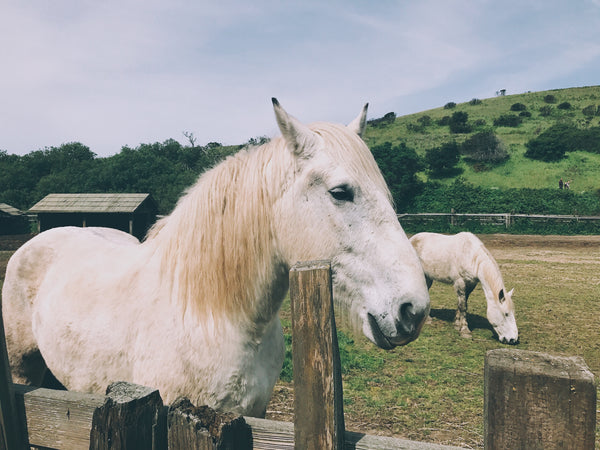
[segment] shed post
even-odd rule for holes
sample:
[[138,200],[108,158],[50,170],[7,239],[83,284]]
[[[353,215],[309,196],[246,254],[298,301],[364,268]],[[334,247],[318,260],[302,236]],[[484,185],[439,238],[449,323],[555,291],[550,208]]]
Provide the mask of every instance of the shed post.
[[90,450],[142,450],[146,449],[161,450],[166,450],[166,412],[158,390],[125,382],[115,382],[108,386],[105,403],[94,411],[90,436]]
[[293,356],[295,445],[296,449],[322,448],[343,450],[344,446],[344,436],[345,428],[343,412],[343,398],[340,361],[333,307],[331,276],[331,266],[329,261],[313,261],[297,264],[290,270],[290,290],[292,321],[292,350]]
[[581,357],[561,357],[535,352],[510,349],[498,349],[487,352],[485,360],[484,396],[484,447],[489,450],[518,448],[537,449],[594,449],[595,443],[596,409],[596,388],[594,376]]

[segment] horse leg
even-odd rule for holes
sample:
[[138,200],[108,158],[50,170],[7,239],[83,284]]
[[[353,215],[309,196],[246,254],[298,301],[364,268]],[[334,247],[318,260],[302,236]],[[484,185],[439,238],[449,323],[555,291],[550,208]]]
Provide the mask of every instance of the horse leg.
[[467,305],[468,297],[472,289],[469,289],[463,279],[458,279],[454,284],[454,288],[458,298],[457,309],[454,325],[455,329],[459,332],[461,337],[466,338],[471,338],[472,336],[467,323]]
[[[433,281],[432,279],[426,276],[425,276],[427,288],[428,290],[431,288]],[[425,321],[425,325],[426,323],[427,325],[432,323],[432,318],[429,312],[427,317]]]

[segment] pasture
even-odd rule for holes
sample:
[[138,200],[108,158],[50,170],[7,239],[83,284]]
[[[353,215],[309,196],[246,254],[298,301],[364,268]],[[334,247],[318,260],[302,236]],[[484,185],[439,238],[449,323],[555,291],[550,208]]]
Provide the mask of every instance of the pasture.
[[[338,322],[343,370],[346,428],[367,433],[403,437],[416,440],[457,445],[468,448],[480,448],[483,444],[483,364],[486,350],[505,347],[494,339],[485,315],[485,300],[479,285],[470,296],[468,320],[473,333],[473,340],[461,339],[452,324],[457,301],[452,287],[435,283],[430,291],[433,322],[424,328],[419,339],[406,346],[387,351],[379,349],[362,337],[354,337]],[[600,236],[541,236],[479,235],[500,265],[507,288],[515,288],[514,298],[520,341],[516,348],[554,354],[583,356],[597,378],[600,374],[600,341],[598,337],[598,319],[600,315]],[[289,376],[289,357],[267,410],[267,418],[292,421],[293,391]],[[289,302],[285,302],[281,315],[286,333],[286,343],[290,341]],[[12,252],[0,246],[0,281],[3,277],[5,265]],[[596,447],[600,447],[600,429],[597,429]]]
[[[387,351],[376,348],[364,338],[351,335],[343,324],[338,323],[343,372],[346,429],[472,448],[483,448],[483,378],[484,356],[488,350],[505,347],[492,337],[492,330],[487,321],[485,299],[479,284],[469,299],[468,321],[473,334],[473,340],[461,339],[453,326],[457,299],[451,286],[434,283],[430,291],[433,322],[425,326],[419,338],[406,346]],[[598,337],[598,320],[600,316],[600,236],[547,236],[479,235],[499,264],[507,289],[515,288],[514,299],[520,340],[516,348],[567,356],[583,356],[597,379],[600,374],[600,341]],[[292,383],[280,379],[267,412],[267,418],[292,421]],[[281,314],[289,342],[289,304],[285,303]],[[596,447],[600,448],[600,426],[597,430]]]

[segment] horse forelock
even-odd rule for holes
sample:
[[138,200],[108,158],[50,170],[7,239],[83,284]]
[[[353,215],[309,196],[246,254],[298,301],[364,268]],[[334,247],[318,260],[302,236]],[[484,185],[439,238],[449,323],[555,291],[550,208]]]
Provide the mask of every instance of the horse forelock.
[[356,133],[344,126],[325,122],[318,122],[308,125],[312,130],[323,138],[324,144],[323,150],[331,156],[334,161],[344,167],[352,178],[363,183],[371,182],[375,187],[386,195],[391,204],[393,202],[391,193],[375,160],[372,154],[362,139]]

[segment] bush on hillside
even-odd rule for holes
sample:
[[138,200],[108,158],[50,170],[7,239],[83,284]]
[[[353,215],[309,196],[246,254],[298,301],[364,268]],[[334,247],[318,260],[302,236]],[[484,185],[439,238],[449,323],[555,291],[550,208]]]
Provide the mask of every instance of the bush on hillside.
[[597,110],[596,105],[588,105],[582,109],[582,112],[584,116],[591,117],[595,115],[596,115]]
[[494,120],[494,125],[496,126],[511,127],[515,127],[519,126],[522,122],[522,118],[516,115],[512,114],[504,114]]
[[382,117],[380,118],[374,119],[367,121],[368,124],[374,127],[384,127],[394,123],[394,122],[396,118],[396,114],[393,112],[389,112]]
[[458,168],[457,165],[460,160],[460,146],[454,141],[451,142],[442,144],[443,145],[425,151],[425,163],[432,178],[445,178],[455,176],[462,172],[462,169]]
[[527,111],[522,111],[519,113],[519,117],[523,117],[528,118],[532,116],[531,112]]
[[456,103],[454,102],[449,102],[444,105],[444,109],[452,109],[456,107]]
[[492,130],[487,130],[475,134],[463,142],[461,148],[461,152],[467,161],[492,164],[496,164],[505,161],[509,156],[505,146]]
[[482,104],[482,101],[480,99],[474,98],[473,99],[469,101],[469,104],[473,106]]
[[561,102],[557,107],[558,109],[565,110],[569,110],[573,107],[572,106],[569,102]]
[[469,133],[472,131],[472,127],[467,123],[468,117],[468,113],[458,111],[453,113],[449,120],[448,124],[451,132],[456,134],[461,133]]
[[555,96],[551,94],[547,94],[549,95],[544,96],[544,102],[547,103],[552,104],[557,102],[555,101],[557,101]]
[[541,106],[539,111],[541,116],[543,117],[547,117],[551,115],[553,111],[553,107],[549,105]]
[[517,112],[522,111],[524,111],[528,108],[522,103],[514,103],[509,110]]

